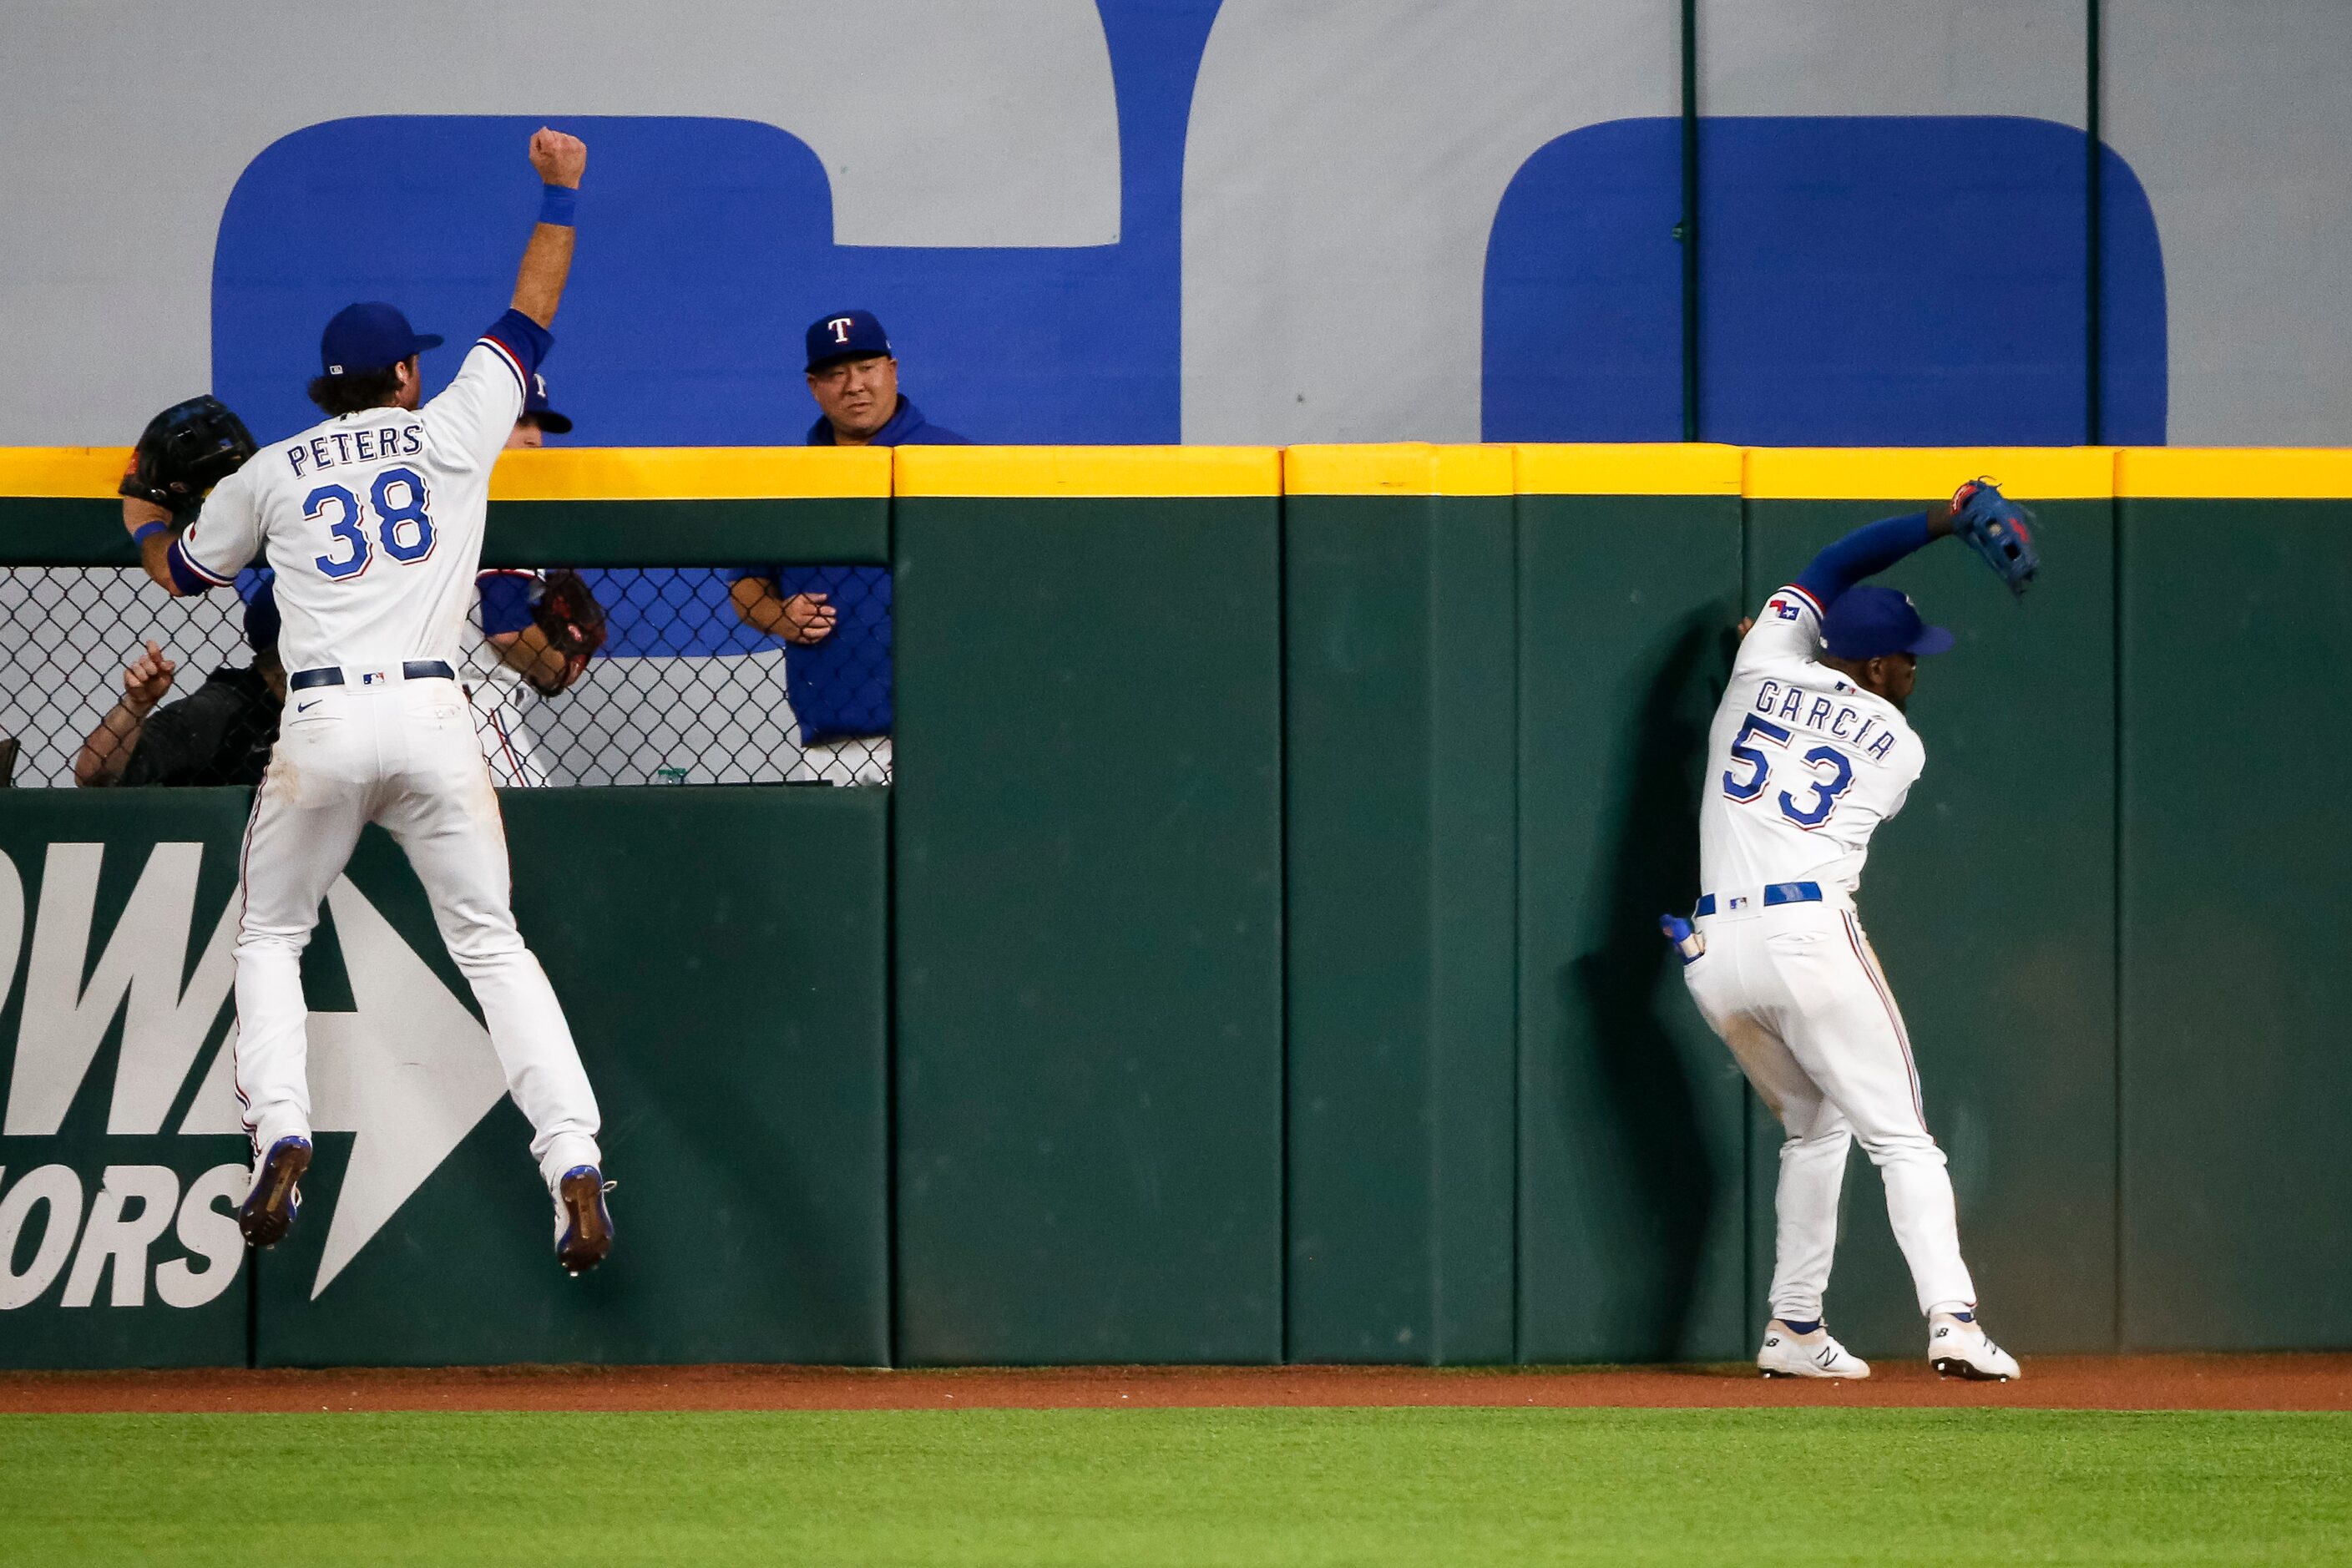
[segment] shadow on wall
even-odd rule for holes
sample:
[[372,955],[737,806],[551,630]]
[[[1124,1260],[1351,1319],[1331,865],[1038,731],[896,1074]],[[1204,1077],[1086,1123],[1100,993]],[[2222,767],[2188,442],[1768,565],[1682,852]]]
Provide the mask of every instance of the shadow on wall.
[[1601,944],[1570,960],[1558,972],[1565,1027],[1558,1049],[1591,1051],[1590,1073],[1554,1075],[1558,1083],[1596,1087],[1605,1102],[1582,1117],[1566,1103],[1550,1109],[1573,1141],[1588,1142],[1595,1125],[1613,1130],[1615,1146],[1589,1151],[1592,1180],[1623,1185],[1624,1211],[1646,1216],[1642,1229],[1612,1237],[1621,1252],[1595,1265],[1629,1292],[1608,1313],[1628,1360],[1665,1361],[1689,1354],[1702,1263],[1715,1220],[1716,1194],[1731,1173],[1709,1144],[1706,1104],[1683,1049],[1690,1010],[1676,964],[1655,926],[1660,913],[1689,908],[1698,884],[1697,813],[1708,730],[1736,643],[1717,608],[1689,616],[1663,648],[1640,704],[1622,795],[1609,804],[1607,863],[1592,896],[1604,921]]

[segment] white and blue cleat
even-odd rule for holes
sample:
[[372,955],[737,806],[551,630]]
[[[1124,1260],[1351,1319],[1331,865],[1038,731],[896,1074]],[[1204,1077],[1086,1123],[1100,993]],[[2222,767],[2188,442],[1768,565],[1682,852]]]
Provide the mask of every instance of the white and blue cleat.
[[238,1211],[237,1225],[248,1247],[270,1247],[282,1239],[299,1213],[300,1200],[299,1184],[314,1156],[312,1145],[308,1139],[291,1136],[277,1139],[260,1163],[252,1186]]
[[1769,1379],[1781,1377],[1857,1380],[1869,1378],[1871,1370],[1867,1363],[1849,1352],[1822,1328],[1802,1335],[1793,1332],[1785,1322],[1777,1319],[1769,1322],[1756,1362],[1761,1374]]
[[1940,1375],[1976,1381],[2009,1382],[2021,1377],[2021,1370],[2015,1358],[1990,1339],[1972,1315],[1967,1317],[1938,1311],[1931,1316],[1928,1357],[1933,1367]]

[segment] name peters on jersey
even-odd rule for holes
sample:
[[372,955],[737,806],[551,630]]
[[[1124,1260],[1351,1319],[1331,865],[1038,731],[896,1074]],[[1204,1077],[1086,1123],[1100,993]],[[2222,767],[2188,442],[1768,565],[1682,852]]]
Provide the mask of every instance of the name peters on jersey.
[[[418,456],[423,450],[424,428],[421,423],[414,422],[379,431],[364,428],[320,435],[305,443],[296,443],[282,448],[295,478],[354,462],[373,462],[398,456]],[[327,450],[331,441],[335,450],[332,456]]]

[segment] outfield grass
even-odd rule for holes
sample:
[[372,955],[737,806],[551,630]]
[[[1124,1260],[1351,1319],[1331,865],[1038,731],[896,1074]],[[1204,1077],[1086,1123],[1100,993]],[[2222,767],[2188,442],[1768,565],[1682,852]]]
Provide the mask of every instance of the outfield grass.
[[1932,1411],[1251,1410],[0,1416],[0,1563],[395,1563],[1195,1564],[1798,1563],[2352,1563],[2352,1415]]

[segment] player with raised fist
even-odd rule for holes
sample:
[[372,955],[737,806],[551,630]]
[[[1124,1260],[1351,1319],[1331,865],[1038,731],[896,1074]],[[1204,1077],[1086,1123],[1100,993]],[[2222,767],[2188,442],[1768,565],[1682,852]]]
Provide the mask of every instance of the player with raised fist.
[[474,342],[449,387],[423,403],[418,355],[443,340],[417,333],[392,304],[357,302],[327,323],[311,397],[330,417],[291,439],[261,447],[215,487],[194,522],[174,537],[169,505],[132,496],[124,510],[149,574],[176,595],[227,586],[257,556],[273,569],[288,692],[278,740],[255,802],[241,863],[242,921],[236,950],[236,1089],[257,1155],[253,1182],[238,1219],[248,1244],[273,1246],[291,1225],[312,1153],[305,1002],[299,964],[325,896],[369,822],[381,823],[401,846],[428,894],[448,951],[473,990],[513,1099],[533,1126],[532,1149],[554,1206],[558,1262],[576,1275],[604,1260],[614,1237],[597,1142],[599,1110],[558,1000],[512,919],[503,823],[455,668],[482,549],[490,470],[523,408],[570,271],[584,144],[547,128],[531,137],[529,158],[544,183],[541,210],[520,264],[510,309]]

